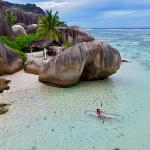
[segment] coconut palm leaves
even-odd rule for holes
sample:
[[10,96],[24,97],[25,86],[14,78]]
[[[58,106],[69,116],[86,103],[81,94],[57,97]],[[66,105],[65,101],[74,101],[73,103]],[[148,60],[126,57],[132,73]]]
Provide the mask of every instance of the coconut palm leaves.
[[45,38],[53,39],[54,40],[59,41],[59,37],[61,36],[62,32],[57,29],[56,27],[60,26],[64,26],[65,24],[65,23],[60,21],[59,19],[58,12],[56,12],[53,16],[52,11],[51,9],[50,11],[46,11],[46,15],[42,17],[41,18],[39,21],[39,27],[37,33],[40,37]]

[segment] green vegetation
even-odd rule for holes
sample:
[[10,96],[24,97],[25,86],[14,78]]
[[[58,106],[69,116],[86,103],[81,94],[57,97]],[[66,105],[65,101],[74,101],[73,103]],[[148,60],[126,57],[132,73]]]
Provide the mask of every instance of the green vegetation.
[[7,11],[9,12],[5,12],[4,14],[8,22],[11,26],[15,24],[17,21],[17,19],[11,12]]
[[64,44],[64,46],[66,49],[72,47],[73,46],[72,43],[67,42],[67,43]]
[[13,49],[12,47],[12,51],[22,58],[23,61],[25,62],[27,58],[27,54],[23,52],[16,49]]
[[60,21],[58,14],[58,12],[56,12],[53,16],[52,11],[52,10],[50,11],[46,11],[46,15],[42,17],[41,18],[39,21],[39,25],[38,23],[39,27],[37,33],[40,37],[44,38],[48,38],[56,41],[59,42],[59,37],[61,36],[62,32],[57,29],[56,27],[60,26],[64,26],[65,24],[65,23]]
[[1,36],[0,39],[1,41],[10,47],[14,49],[16,49],[20,51],[27,52],[25,53],[29,52],[30,52],[30,51],[29,47],[28,47],[30,43],[34,40],[38,39],[38,36],[35,34],[31,34],[27,36],[18,36],[13,40],[11,41],[7,38],[9,37],[3,36]]
[[13,51],[17,54],[25,61],[26,59],[26,54],[24,53],[30,52],[30,51],[29,47],[28,47],[30,43],[34,40],[38,39],[38,36],[35,34],[31,34],[27,36],[18,36],[13,40],[11,41],[7,38],[9,37],[4,36],[0,36],[0,40],[4,43],[11,48],[12,48]]

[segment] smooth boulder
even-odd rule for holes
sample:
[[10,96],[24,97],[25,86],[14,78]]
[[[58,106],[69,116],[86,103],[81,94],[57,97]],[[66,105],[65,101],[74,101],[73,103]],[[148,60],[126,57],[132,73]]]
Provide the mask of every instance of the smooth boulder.
[[37,24],[40,16],[39,14],[36,14],[32,12],[27,12],[20,8],[12,7],[7,8],[5,11],[7,12],[11,12],[17,19],[17,23],[24,23],[26,25]]
[[47,48],[51,46],[59,46],[61,45],[57,42],[53,40],[49,39],[42,38],[40,39],[34,40],[30,43],[29,47],[33,49],[37,49],[44,50],[42,49]]
[[23,27],[23,26],[16,24],[18,25],[13,25],[12,28],[13,31],[16,36],[21,35],[22,35],[26,36],[27,34],[24,28]]
[[115,49],[109,45],[103,42],[99,41],[92,41],[90,42],[84,42],[80,44],[78,44],[64,51],[53,58],[41,69],[39,75],[39,79],[41,82],[50,83],[55,85],[64,87],[66,86],[70,86],[75,84],[80,80],[95,80],[107,78],[109,76],[115,73],[120,68],[121,62],[121,57],[119,52]]
[[31,34],[36,33],[37,29],[38,29],[38,25],[36,24],[33,24],[26,26],[26,30],[27,34]]
[[2,35],[6,36],[10,39],[14,39],[15,37],[12,29],[6,18],[4,14],[4,8],[2,7],[5,7],[0,4],[0,35]]
[[8,82],[9,84],[10,80],[5,80],[7,79],[0,78],[0,92],[1,94],[4,90],[8,90],[9,89]]
[[41,69],[44,65],[45,64],[46,64],[50,58],[48,56],[47,60],[44,60],[43,52],[34,52],[36,53],[28,54],[27,59],[27,60],[24,64],[24,71],[31,74],[39,75],[40,68]]
[[57,29],[61,31],[63,33],[60,40],[62,44],[69,43],[75,44],[79,43],[92,41],[96,39],[92,36],[82,28],[78,26],[68,26],[66,27],[57,27]]
[[5,74],[11,74],[16,72],[22,69],[23,61],[21,58],[8,47],[5,45],[0,41],[0,75]]

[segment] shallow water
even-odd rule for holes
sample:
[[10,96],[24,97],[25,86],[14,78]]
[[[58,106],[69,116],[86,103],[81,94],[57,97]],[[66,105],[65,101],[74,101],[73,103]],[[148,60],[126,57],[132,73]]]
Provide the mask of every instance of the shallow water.
[[[50,87],[36,90],[27,90],[20,92],[13,93],[4,96],[0,96],[0,101],[5,100],[12,102],[9,113],[0,116],[0,150],[79,150],[93,150],[91,149],[100,150],[113,150],[118,147],[121,150],[150,150],[150,143],[149,145],[150,138],[150,79],[149,81],[150,70],[147,66],[136,59],[132,60],[132,55],[126,54],[121,48],[121,53],[124,59],[128,59],[132,62],[122,64],[121,68],[117,73],[106,80],[101,81],[81,82],[75,86],[63,89],[63,88]],[[103,110],[121,115],[125,118],[118,120],[113,120],[104,122],[94,117],[89,116],[84,113],[86,111],[92,111],[101,106],[103,102]],[[135,54],[131,52],[131,54]]]
[[148,69],[150,69],[150,29],[88,29],[86,30],[90,33],[97,39],[108,42],[111,45],[116,48],[120,51],[123,58],[131,59],[132,61],[136,61],[140,63],[146,67]]

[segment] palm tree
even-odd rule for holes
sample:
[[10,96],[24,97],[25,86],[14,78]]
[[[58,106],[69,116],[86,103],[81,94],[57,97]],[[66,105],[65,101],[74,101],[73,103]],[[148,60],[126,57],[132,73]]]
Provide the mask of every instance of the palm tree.
[[53,10],[48,11],[47,9],[46,11],[46,15],[42,17],[41,18],[39,21],[39,27],[37,31],[37,33],[40,37],[44,38],[48,38],[54,40],[58,42],[60,37],[62,33],[61,31],[56,28],[56,27],[60,26],[64,26],[65,24],[65,23],[60,21],[59,19],[58,12],[56,12],[53,16],[52,11]]

